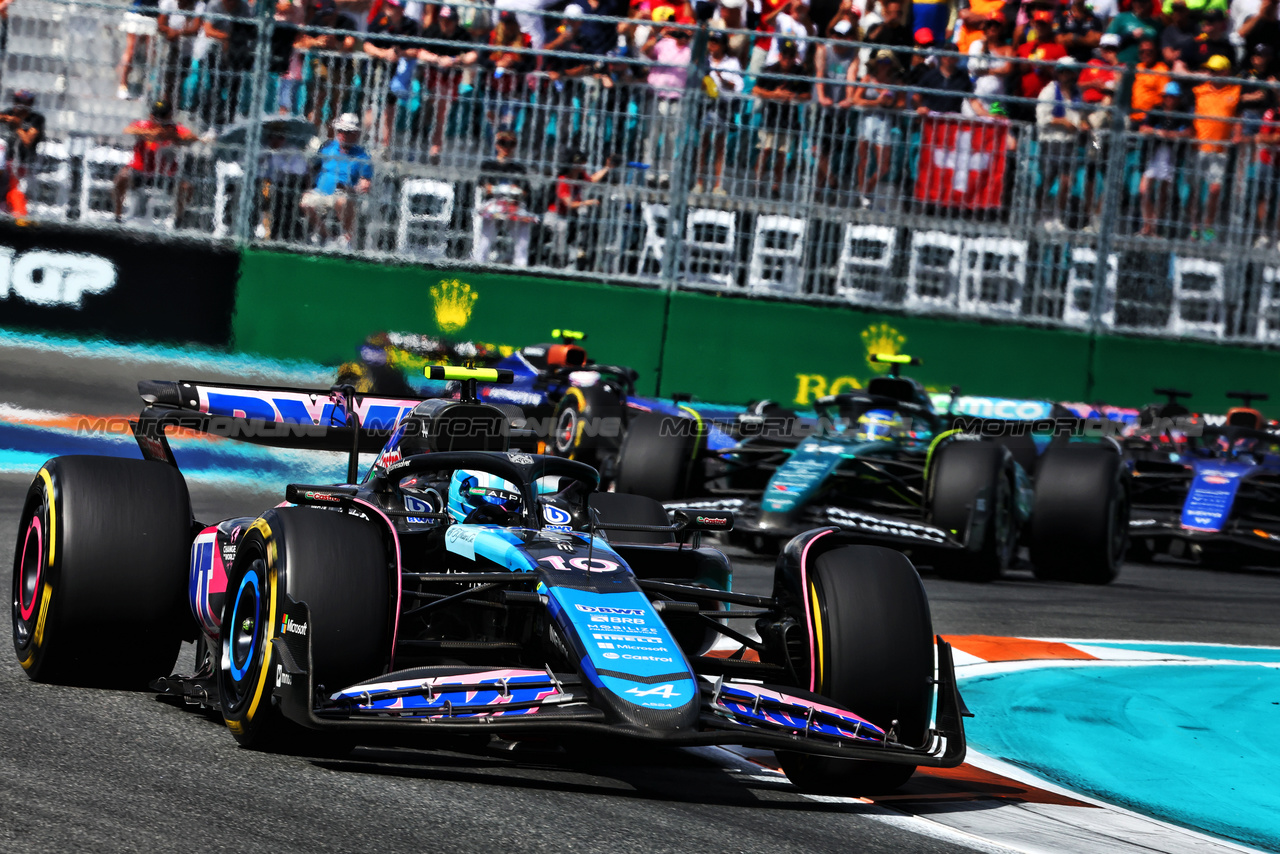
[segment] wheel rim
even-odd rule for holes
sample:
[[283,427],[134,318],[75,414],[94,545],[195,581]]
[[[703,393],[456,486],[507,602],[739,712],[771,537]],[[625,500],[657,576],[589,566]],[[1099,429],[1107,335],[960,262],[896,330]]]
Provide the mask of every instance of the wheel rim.
[[32,511],[20,547],[16,550],[13,576],[12,621],[15,642],[17,649],[24,650],[30,645],[38,612],[39,594],[45,575],[45,535],[46,527],[42,522],[46,507],[39,503]]
[[579,418],[577,410],[571,407],[566,407],[561,413],[557,422],[555,437],[555,449],[559,454],[568,454],[574,446],[577,432]]
[[260,583],[261,572],[265,565],[262,559],[253,561],[240,583],[233,608],[230,623],[224,627],[223,654],[223,666],[230,677],[228,682],[233,706],[237,706],[247,697],[247,687],[254,672],[260,637],[263,631],[262,593]]

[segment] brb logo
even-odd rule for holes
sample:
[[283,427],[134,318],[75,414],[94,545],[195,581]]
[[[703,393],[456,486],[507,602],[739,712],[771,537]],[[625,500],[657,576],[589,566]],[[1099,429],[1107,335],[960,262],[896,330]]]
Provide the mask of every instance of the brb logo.
[[11,293],[30,303],[47,306],[71,306],[80,309],[85,294],[103,294],[116,285],[117,271],[115,265],[106,258],[94,255],[37,250],[20,253],[11,248],[0,246],[0,300],[6,300]]

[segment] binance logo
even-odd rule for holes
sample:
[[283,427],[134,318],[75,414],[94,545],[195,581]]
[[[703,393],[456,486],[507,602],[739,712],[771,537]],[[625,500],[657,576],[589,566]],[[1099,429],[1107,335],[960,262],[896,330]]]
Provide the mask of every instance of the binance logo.
[[458,280],[448,280],[440,283],[431,289],[437,326],[442,332],[452,333],[468,325],[474,304],[480,298],[469,285]]
[[885,373],[889,370],[890,365],[878,362],[873,362],[870,358],[872,354],[896,355],[901,353],[908,339],[895,328],[886,323],[872,324],[860,334],[866,350],[867,365],[877,373]]

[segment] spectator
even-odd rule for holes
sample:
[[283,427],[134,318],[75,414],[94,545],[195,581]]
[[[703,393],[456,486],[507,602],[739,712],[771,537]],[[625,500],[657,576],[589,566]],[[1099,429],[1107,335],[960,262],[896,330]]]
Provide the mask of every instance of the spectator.
[[435,22],[422,35],[433,42],[420,51],[420,58],[428,67],[424,88],[424,104],[420,114],[425,137],[429,123],[431,135],[430,156],[434,158],[440,154],[450,109],[457,96],[462,79],[462,68],[476,64],[479,55],[473,44],[470,34],[458,25],[456,9],[446,5],[438,9]]
[[174,103],[181,103],[182,86],[191,68],[195,36],[201,28],[201,21],[197,13],[197,0],[158,0],[157,32],[162,40],[160,50],[161,75],[159,98]]
[[19,90],[14,93],[12,106],[0,115],[0,123],[3,127],[5,180],[4,191],[4,205],[6,212],[15,217],[24,217],[27,213],[27,202],[25,192],[25,181],[28,170],[35,161],[39,144],[43,141],[45,133],[45,116],[34,110],[35,94],[28,90]]
[[485,58],[485,92],[487,103],[486,117],[490,126],[502,130],[514,130],[518,107],[524,102],[527,73],[532,70],[536,60],[533,54],[514,52],[511,48],[532,48],[532,38],[522,31],[516,13],[505,11],[499,14],[497,26],[490,35],[489,42],[492,49]]
[[[577,40],[584,53],[602,57],[617,45],[618,25],[609,21],[583,20],[580,25]],[[626,4],[617,0],[585,0],[584,13],[588,16],[611,17],[621,17],[626,9]]]
[[776,34],[771,43],[766,59],[766,65],[776,65],[779,61],[779,46],[782,41],[790,40],[797,45],[797,62],[804,64],[808,51],[808,43],[803,39],[816,35],[816,28],[810,15],[809,0],[791,0],[788,6],[774,18],[774,30]]
[[1276,105],[1276,93],[1274,87],[1277,78],[1273,75],[1272,62],[1274,51],[1270,45],[1260,44],[1249,57],[1249,67],[1240,75],[1243,79],[1255,81],[1252,85],[1242,86],[1241,105],[1241,117],[1244,121],[1243,136],[1250,137],[1257,135],[1265,112]]
[[309,61],[311,77],[307,90],[307,103],[305,111],[309,121],[327,133],[332,123],[343,111],[355,77],[356,63],[350,56],[356,45],[355,33],[360,25],[350,16],[338,12],[333,0],[314,0],[309,8],[309,26],[339,32],[333,33],[303,33],[295,43],[295,50],[310,55]]
[[973,41],[969,49],[969,70],[974,76],[974,98],[966,100],[961,113],[968,116],[990,116],[991,105],[997,102],[1006,92],[1006,79],[1015,66],[1008,59],[1014,55],[1012,46],[1007,43],[1004,34],[1005,29],[1003,16],[996,12],[985,24],[986,32],[984,38]]
[[[831,155],[836,154],[838,164],[844,163],[849,145],[856,137],[856,114],[852,111],[855,86],[858,76],[858,52],[852,45],[854,28],[848,19],[839,19],[830,33],[831,43],[816,46],[814,76],[821,81],[815,91],[820,110],[819,118],[817,184],[819,193],[825,195],[826,189],[838,189],[839,178],[831,173],[830,165]],[[837,172],[845,171],[838,166]]]
[[242,107],[241,92],[253,64],[258,29],[252,19],[252,11],[246,0],[207,0],[202,9],[202,25],[193,47],[193,56],[200,62],[204,79],[202,86],[203,107],[201,115],[207,124],[219,126],[233,121]]
[[1144,39],[1139,45],[1139,57],[1131,95],[1132,119],[1136,122],[1141,122],[1146,112],[1160,106],[1169,80],[1169,66],[1162,62],[1154,40]]
[[1181,57],[1183,66],[1174,70],[1186,73],[1199,71],[1205,68],[1210,58],[1220,56],[1228,60],[1229,69],[1235,65],[1236,49],[1227,36],[1227,23],[1225,14],[1220,10],[1214,9],[1206,13],[1202,23],[1202,34],[1196,41],[1184,48]]
[[1280,211],[1280,111],[1273,102],[1263,113],[1258,131],[1253,140],[1256,146],[1258,167],[1256,180],[1258,185],[1257,223],[1260,234],[1255,243],[1256,248],[1267,248],[1271,243],[1277,230],[1277,215]]
[[259,178],[262,183],[260,196],[263,201],[262,221],[255,232],[259,238],[294,243],[304,238],[301,232],[300,203],[310,169],[306,155],[302,150],[289,147],[287,137],[282,130],[268,126],[265,137],[265,150],[260,161]]
[[[125,46],[118,68],[118,85],[117,96],[121,101],[131,98],[128,81],[134,57],[140,42],[144,53],[149,50],[152,22],[148,19],[157,17],[157,0],[133,0],[119,28],[126,32]],[[8,2],[3,5],[4,30],[5,41],[7,46],[7,34]]]
[[[1199,28],[1184,0],[1176,0],[1171,5],[1170,20],[1161,33],[1159,43],[1161,52],[1167,61],[1174,62],[1181,58],[1182,53],[1196,41],[1199,34]],[[1156,92],[1158,99],[1160,94]]]
[[1055,82],[1055,67],[1047,63],[1067,57],[1066,49],[1056,41],[1053,31],[1053,13],[1046,9],[1036,9],[1031,16],[1032,24],[1026,41],[1016,49],[1019,57],[1046,63],[1037,65],[1023,64],[1021,95],[1026,98],[1038,98],[1045,88]]
[[786,39],[779,47],[779,62],[766,67],[758,78],[752,94],[763,101],[762,120],[759,133],[759,154],[756,167],[756,180],[763,182],[766,171],[766,164],[772,161],[772,196],[777,199],[781,193],[781,182],[788,158],[803,122],[799,105],[810,100],[813,86],[804,76],[798,61],[798,51],[796,43]]
[[1101,38],[1099,46],[1094,52],[1095,56],[1089,60],[1081,72],[1079,83],[1086,103],[1097,105],[1110,104],[1117,80],[1118,52],[1121,39],[1118,34],[1106,34]]
[[495,138],[495,158],[483,161],[480,168],[483,194],[477,213],[478,223],[472,257],[477,263],[488,263],[500,223],[507,223],[514,241],[513,266],[526,267],[528,263],[531,230],[536,218],[525,206],[530,188],[524,178],[527,174],[525,167],[513,159],[516,143],[515,135],[509,131],[500,131]]
[[1241,138],[1241,126],[1232,120],[1238,115],[1242,93],[1240,85],[1227,83],[1225,79],[1231,72],[1231,62],[1225,56],[1214,54],[1204,63],[1212,78],[1192,89],[1195,96],[1195,113],[1194,126],[1196,139],[1200,142],[1196,163],[1196,172],[1199,183],[1192,195],[1192,207],[1197,209],[1203,184],[1208,184],[1208,197],[1199,233],[1192,231],[1192,238],[1200,237],[1207,241],[1214,241],[1219,202],[1229,163],[1230,145]]
[[895,111],[905,107],[905,92],[884,88],[899,83],[898,65],[891,50],[881,49],[875,54],[868,78],[854,93],[853,103],[860,111],[859,137],[855,157],[855,167],[861,206],[872,207],[875,191],[880,181],[888,176],[892,155],[892,134],[896,118]]
[[1086,4],[1086,0],[1071,0],[1070,4],[1057,23],[1057,41],[1077,63],[1089,63],[1093,58],[1093,52],[1098,46],[1105,27],[1102,21],[1091,12]]
[[1157,21],[1152,17],[1152,0],[1132,0],[1130,10],[1116,15],[1108,25],[1107,32],[1120,35],[1122,40],[1118,56],[1122,63],[1133,66],[1138,60],[1137,44],[1146,39],[1156,40],[1159,36],[1161,28]]
[[713,182],[713,194],[724,195],[722,180],[724,165],[726,135],[734,123],[734,107],[743,87],[742,69],[738,58],[729,53],[730,38],[724,33],[711,32],[708,42],[708,63],[709,93],[714,92],[704,114],[696,181],[694,193],[703,192],[708,156],[714,148]]
[[773,40],[766,35],[774,32],[776,18],[790,7],[790,0],[759,0],[757,5],[759,17],[755,29],[763,35],[756,40],[752,50],[748,71],[749,75],[758,75],[768,63],[768,55],[773,45]]
[[[586,170],[587,159],[585,153],[574,149],[568,153],[564,164],[558,171],[554,195],[544,219],[544,224],[552,234],[552,264],[562,266],[569,263],[568,245],[590,242],[576,240],[583,224],[578,220],[600,204],[600,198],[582,198],[585,185],[602,181],[609,174],[610,166],[605,167],[593,175]],[[584,250],[579,250],[579,258],[586,254]]]
[[[749,29],[745,12],[746,0],[719,0],[715,12],[709,22],[712,29],[735,30]],[[746,61],[750,46],[750,38],[741,32],[728,35],[728,54],[742,63]]]
[[[1111,105],[1117,83],[1118,49],[1121,39],[1117,34],[1105,34],[1101,39],[1095,55],[1081,71],[1079,84],[1084,102],[1095,107],[1106,107]],[[1084,196],[1086,206],[1093,204],[1095,217],[1100,217],[1103,199],[1101,193],[1095,197],[1095,188],[1098,175],[1108,161],[1111,139],[1111,127],[1112,111],[1104,109],[1096,109],[1087,113],[1086,119],[1090,127],[1085,153],[1086,173]],[[1095,226],[1089,225],[1085,230],[1093,230]]]
[[1050,209],[1049,194],[1057,183],[1052,205],[1052,212],[1044,224],[1047,230],[1059,231],[1065,229],[1065,212],[1075,178],[1076,158],[1082,134],[1090,130],[1085,115],[1083,97],[1078,85],[1080,69],[1073,60],[1066,58],[1055,67],[1055,81],[1047,85],[1039,94],[1036,113],[1039,130],[1041,180],[1039,208],[1042,212]]
[[675,126],[680,114],[679,105],[686,83],[688,68],[691,61],[690,33],[685,29],[665,28],[660,35],[655,31],[644,46],[644,54],[662,65],[650,68],[648,79],[652,92],[649,132],[646,142],[646,161],[658,170],[659,182],[664,180],[674,156],[674,141],[679,129]]
[[317,245],[327,241],[328,234],[325,216],[332,211],[337,216],[342,232],[337,243],[338,248],[349,249],[354,243],[358,197],[369,193],[374,173],[371,155],[357,143],[360,133],[360,123],[357,114],[347,113],[339,117],[333,124],[336,139],[331,140],[319,149],[319,169],[314,187],[303,194],[300,206],[307,218],[312,243]]
[[294,112],[297,88],[301,83],[301,58],[295,58],[293,47],[300,35],[299,27],[304,21],[304,9],[302,5],[295,5],[293,0],[275,0],[274,25],[271,32],[268,71],[277,83],[275,98],[279,111],[286,114]]
[[[915,40],[912,32],[905,22],[901,0],[882,0],[883,20],[868,29],[866,40],[869,44],[893,47],[915,47]],[[894,59],[898,69],[910,61],[906,52],[894,52]]]
[[1140,133],[1153,139],[1147,146],[1147,161],[1139,187],[1142,221],[1141,236],[1153,237],[1157,235],[1159,221],[1164,219],[1178,164],[1184,161],[1185,141],[1192,136],[1191,120],[1180,112],[1181,88],[1177,82],[1168,81],[1162,92],[1162,109],[1147,108],[1139,129]]
[[922,52],[927,48],[931,48],[934,43],[934,38],[932,30],[925,28],[920,28],[913,34],[914,44],[919,50],[909,55],[909,65],[903,82],[909,86],[918,87],[925,76],[936,67],[936,57]]
[[924,74],[919,86],[933,91],[925,93],[914,93],[912,97],[916,112],[921,115],[932,113],[961,113],[963,103],[967,100],[965,96],[973,93],[974,88],[971,78],[958,68],[959,57],[954,53],[957,49],[956,45],[948,43],[942,46],[943,53],[938,57],[938,67]]
[[409,100],[412,94],[412,82],[421,50],[406,40],[421,35],[418,24],[404,14],[403,0],[382,0],[381,11],[370,24],[361,50],[379,63],[371,68],[372,83],[362,84],[373,93],[365,117],[366,124],[373,124],[381,97],[382,114],[381,145],[387,148],[391,145],[398,103]]
[[993,20],[999,20],[1003,28],[1005,21],[1005,0],[959,0],[957,12],[957,35],[955,39],[962,52],[969,53],[974,42],[989,38],[988,24]]
[[1261,0],[1260,7],[1256,13],[1246,19],[1239,28],[1238,35],[1244,40],[1247,55],[1252,56],[1260,46],[1266,46],[1273,49],[1280,44],[1280,22],[1277,18],[1280,7],[1280,0]]
[[186,207],[192,194],[192,185],[180,176],[179,164],[171,148],[189,145],[197,140],[196,134],[184,126],[173,121],[171,102],[160,100],[153,103],[148,119],[132,122],[123,132],[134,139],[133,159],[130,165],[122,168],[117,174],[113,189],[114,214],[117,222],[122,221],[124,204],[129,191],[143,187],[162,188],[174,193],[174,228],[181,227]]

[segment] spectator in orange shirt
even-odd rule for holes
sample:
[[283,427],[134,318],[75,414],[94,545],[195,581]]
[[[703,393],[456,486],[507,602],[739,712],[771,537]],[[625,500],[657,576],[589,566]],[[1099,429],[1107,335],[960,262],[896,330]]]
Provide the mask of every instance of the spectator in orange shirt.
[[1139,57],[1131,94],[1132,120],[1137,123],[1141,123],[1147,111],[1161,107],[1164,93],[1170,78],[1164,75],[1171,69],[1160,59],[1157,43],[1151,39],[1145,39],[1139,43],[1138,53]]
[[1209,242],[1217,237],[1214,230],[1223,185],[1229,163],[1230,145],[1239,140],[1242,132],[1239,123],[1232,121],[1238,114],[1241,100],[1241,86],[1224,82],[1231,69],[1231,62],[1225,56],[1213,55],[1204,63],[1211,76],[1210,80],[1194,88],[1196,117],[1194,121],[1195,137],[1200,143],[1196,163],[1196,171],[1200,184],[1193,192],[1192,199],[1193,210],[1198,204],[1203,183],[1208,183],[1208,197],[1199,235],[1193,231],[1192,238],[1199,236]]

